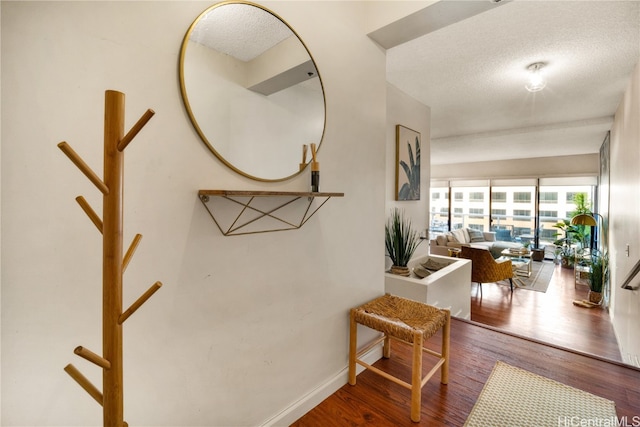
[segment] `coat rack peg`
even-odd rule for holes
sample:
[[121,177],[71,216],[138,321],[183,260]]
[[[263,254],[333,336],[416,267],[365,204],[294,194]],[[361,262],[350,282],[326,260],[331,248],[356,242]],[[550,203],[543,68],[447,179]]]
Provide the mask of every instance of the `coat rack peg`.
[[160,281],[156,282],[142,295],[119,317],[118,322],[119,324],[123,324],[133,313],[153,295],[162,285]]
[[64,369],[82,388],[102,406],[103,404],[103,396],[101,392],[83,375],[72,364],[68,364]]
[[77,202],[90,219],[102,234],[103,225],[102,221],[97,214],[91,207],[86,200],[82,196],[78,196],[76,199]]
[[149,108],[141,117],[138,121],[122,139],[119,143],[117,147],[119,151],[123,151],[127,146],[135,137],[139,132],[153,116],[155,112]]
[[136,234],[136,235],[130,245],[124,257],[123,262],[123,271],[125,271],[143,236],[140,234]]
[[81,346],[79,346],[74,349],[74,353],[79,356],[105,369],[110,369],[111,363],[107,360],[103,358],[89,350]]
[[85,175],[105,196],[110,192],[107,186],[69,145],[67,142],[64,141],[58,144],[58,146],[64,153]]

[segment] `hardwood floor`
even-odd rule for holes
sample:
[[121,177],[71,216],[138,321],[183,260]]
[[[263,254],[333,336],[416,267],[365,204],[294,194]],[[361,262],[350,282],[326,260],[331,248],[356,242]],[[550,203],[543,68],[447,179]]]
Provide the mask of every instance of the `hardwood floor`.
[[574,306],[572,301],[587,299],[588,289],[585,285],[574,286],[573,270],[556,266],[546,293],[516,289],[512,294],[505,282],[500,284],[489,283],[482,285],[482,297],[478,291],[478,285],[473,283],[471,294],[471,320],[519,335],[559,346],[584,352],[616,361],[622,360],[617,342],[607,310],[598,308],[590,309]]
[[[423,389],[421,423],[412,423],[409,416],[410,391],[367,370],[359,375],[355,386],[345,385],[292,425],[297,427],[314,426],[462,426],[480,393],[495,364],[498,360],[615,401],[618,416],[631,425],[640,425],[640,369],[630,367],[602,358],[621,359],[606,310],[575,307],[571,301],[586,297],[586,288],[574,288],[572,271],[557,267],[546,294],[517,288],[511,296],[507,285],[483,284],[483,295],[476,294],[476,285],[472,286],[472,321],[452,319],[451,365],[449,385],[440,385],[438,373]],[[392,341],[392,358],[377,361],[375,365],[406,380],[410,378],[411,351],[408,345]],[[441,337],[437,335],[429,340],[426,346],[438,351]],[[433,358],[424,356],[425,372],[431,365]],[[545,345],[536,340],[550,341],[552,345]],[[485,322],[492,326],[485,326],[475,322]],[[495,328],[502,328],[509,333],[501,332]],[[599,357],[594,357],[580,352],[591,353]],[[567,351],[560,346],[576,349]]]

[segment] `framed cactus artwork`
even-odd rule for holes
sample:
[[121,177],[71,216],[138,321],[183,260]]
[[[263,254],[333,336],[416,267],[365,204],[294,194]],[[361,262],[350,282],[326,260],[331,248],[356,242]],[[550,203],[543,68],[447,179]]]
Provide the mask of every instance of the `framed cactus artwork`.
[[396,200],[400,201],[405,200],[420,200],[420,133],[401,125],[396,125],[396,185],[395,189],[396,193]]

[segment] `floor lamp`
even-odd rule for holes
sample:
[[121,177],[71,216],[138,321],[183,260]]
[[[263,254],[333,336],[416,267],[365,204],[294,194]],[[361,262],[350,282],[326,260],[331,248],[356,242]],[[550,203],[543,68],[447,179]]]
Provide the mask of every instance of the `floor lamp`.
[[571,219],[571,225],[576,225],[589,226],[591,227],[590,240],[590,250],[593,251],[594,247],[594,240],[595,238],[594,227],[597,228],[598,224],[597,219],[592,215],[599,215],[597,214],[578,214]]

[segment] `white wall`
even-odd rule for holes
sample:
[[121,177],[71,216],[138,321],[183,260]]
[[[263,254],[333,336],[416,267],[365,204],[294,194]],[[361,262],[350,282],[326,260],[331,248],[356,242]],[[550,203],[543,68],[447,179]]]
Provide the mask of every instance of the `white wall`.
[[598,174],[599,168],[599,154],[588,154],[587,155],[563,156],[508,160],[438,165],[431,165],[431,179],[472,178],[498,178],[521,177],[542,177],[549,176],[553,177],[564,176],[593,176]]
[[[387,112],[386,145],[386,212],[388,218],[392,209],[396,207],[404,210],[406,215],[410,217],[415,230],[422,233],[428,227],[429,221],[430,199],[429,195],[430,179],[430,108],[419,102],[387,82]],[[396,171],[396,125],[401,125],[420,133],[421,139],[421,170],[420,201],[396,201],[395,187]],[[424,240],[417,248],[414,258],[428,253],[428,241]],[[386,268],[390,268],[391,262],[387,257]]]
[[[640,170],[638,166],[640,162],[640,84],[640,65],[636,65],[634,73],[620,105],[616,113],[611,133],[610,201],[609,248],[611,259],[611,270],[612,296],[611,306],[613,323],[624,361],[640,367],[640,333],[638,327],[640,323],[640,291],[623,290],[619,287],[625,279],[632,268],[640,259]],[[632,284],[636,286],[640,283],[640,277],[636,277]],[[631,249],[628,257],[625,252],[627,244]]]
[[[327,128],[320,156],[322,190],[345,192],[345,198],[331,200],[301,230],[236,237],[222,237],[196,196],[197,189],[244,189],[307,190],[309,174],[278,185],[251,181],[228,170],[204,147],[186,116],[179,93],[177,63],[182,37],[194,18],[212,2],[2,2],[2,16],[2,420],[2,426],[102,425],[101,408],[62,371],[72,361],[94,384],[101,384],[99,369],[72,354],[78,344],[101,352],[101,237],[73,199],[81,194],[100,212],[101,195],[55,146],[64,139],[101,175],[104,90],[113,89],[126,93],[126,123],[129,128],[148,107],[157,114],[127,149],[125,172],[125,243],[137,232],[145,236],[125,275],[125,307],[158,279],[165,286],[125,324],[125,417],[131,426],[260,425],[344,372],[347,362],[348,309],[383,293],[386,155],[388,136],[384,53],[365,36],[361,2],[264,2],[298,31],[314,56],[326,86]],[[424,125],[401,121],[424,132]]]

